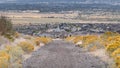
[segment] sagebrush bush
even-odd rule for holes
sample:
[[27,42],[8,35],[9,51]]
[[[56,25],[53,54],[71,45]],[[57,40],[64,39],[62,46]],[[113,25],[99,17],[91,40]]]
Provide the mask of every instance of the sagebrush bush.
[[38,37],[34,39],[36,40],[35,41],[36,45],[40,45],[38,44],[42,43],[46,44],[52,41],[52,39],[48,37]]
[[111,53],[116,50],[116,49],[120,47],[120,42],[118,41],[113,41],[113,42],[107,45],[106,50]]
[[93,47],[97,44],[94,44],[99,41],[99,37],[94,35],[89,35],[85,36],[78,36],[74,39],[74,43],[76,43],[80,41],[82,41],[82,46],[86,48],[87,47]]
[[24,42],[21,42],[17,45],[20,46],[23,50],[24,52],[29,53],[33,51],[34,49],[34,45],[33,45],[30,43],[26,41],[22,41]]
[[20,46],[9,46],[11,45],[5,47],[5,48],[7,52],[10,56],[11,58],[10,57],[10,62],[12,62],[12,63],[16,61],[17,60],[22,60],[22,56],[24,53],[24,52]]
[[0,53],[0,68],[8,68],[9,66],[10,55],[4,50],[1,50]]
[[[102,40],[103,45],[106,47],[108,43],[109,44],[110,42],[114,42],[112,41],[118,37],[120,37],[120,34],[116,32],[112,32],[108,31],[109,32],[106,32],[100,36]],[[114,39],[113,40],[113,38],[114,38]]]
[[[0,64],[2,64],[2,67],[0,67],[1,68],[16,68],[17,65],[17,68],[19,68],[23,65],[21,64],[20,63],[22,63],[23,58],[22,57],[23,53],[24,53],[21,47],[17,46],[12,46],[8,45],[4,47],[6,48],[5,49],[1,51],[0,52]],[[21,62],[19,63],[17,63],[18,60],[21,60]],[[5,67],[3,67],[3,66],[4,66]]]
[[103,34],[103,35],[108,37],[120,35],[118,34],[120,33],[108,31]]
[[73,36],[73,43],[76,43],[83,40],[83,36],[77,36],[74,38]]
[[64,39],[66,40],[64,41],[73,42],[73,40],[77,37],[73,36],[70,36]]
[[[101,41],[100,37],[96,35],[88,35],[84,36],[74,36],[68,37],[64,40],[72,42],[76,44],[81,47],[84,47],[90,50],[94,50],[101,47],[102,44]],[[79,45],[77,44],[80,43]]]
[[0,53],[0,57],[5,57],[7,61],[8,60],[9,62],[10,56],[7,52],[6,50],[1,50]]
[[117,68],[119,68],[120,66],[120,55],[115,57],[115,61]]
[[41,40],[38,36],[36,39],[35,37],[35,42],[37,46],[39,46],[41,41]]
[[9,61],[5,58],[7,57],[0,57],[0,68],[8,68],[9,66]]
[[89,36],[84,36],[83,39],[83,43],[87,45],[91,43],[96,41],[97,39],[98,41],[98,36],[92,35],[87,35]]
[[118,55],[120,55],[120,48],[118,48],[112,53],[112,57],[114,57]]
[[110,56],[115,59],[115,62],[117,67],[115,68],[120,68],[120,34],[115,32],[107,32],[102,35],[101,36],[102,41],[103,39],[104,45],[105,47]]

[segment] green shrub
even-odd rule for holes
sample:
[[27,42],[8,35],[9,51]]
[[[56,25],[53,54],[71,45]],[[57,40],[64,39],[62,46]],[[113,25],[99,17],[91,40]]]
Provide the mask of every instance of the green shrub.
[[8,41],[14,41],[15,39],[13,35],[11,34],[5,34],[4,37],[8,39],[10,40]]

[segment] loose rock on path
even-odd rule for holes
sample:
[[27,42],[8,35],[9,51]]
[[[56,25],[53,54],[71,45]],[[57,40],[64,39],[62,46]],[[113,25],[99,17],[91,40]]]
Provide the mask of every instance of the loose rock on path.
[[105,62],[101,60],[102,59],[91,54],[90,55],[88,51],[87,53],[84,49],[77,47],[75,47],[75,45],[71,43],[67,42],[66,42],[63,40],[54,40],[54,41],[44,46],[37,50],[38,51],[33,52],[32,56],[25,61],[23,63],[23,68],[107,68],[107,65],[109,65]]

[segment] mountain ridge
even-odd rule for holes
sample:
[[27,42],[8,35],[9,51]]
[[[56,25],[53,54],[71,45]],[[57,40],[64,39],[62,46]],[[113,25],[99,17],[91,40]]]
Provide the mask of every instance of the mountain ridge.
[[98,3],[102,4],[100,3],[104,4],[102,3],[109,4],[120,4],[120,0],[113,0],[115,1],[111,0],[1,0],[0,2],[3,3],[33,3],[46,2],[51,3],[55,2],[60,3],[97,3],[100,4]]

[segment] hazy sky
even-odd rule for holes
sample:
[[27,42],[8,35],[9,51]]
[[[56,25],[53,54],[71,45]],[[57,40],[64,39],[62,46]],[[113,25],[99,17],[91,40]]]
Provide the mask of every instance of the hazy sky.
[[79,2],[85,2],[98,3],[120,3],[120,0],[0,0],[0,2],[24,2],[22,3],[26,2],[24,3],[31,2],[65,2],[63,1],[68,2],[74,2],[72,1]]

